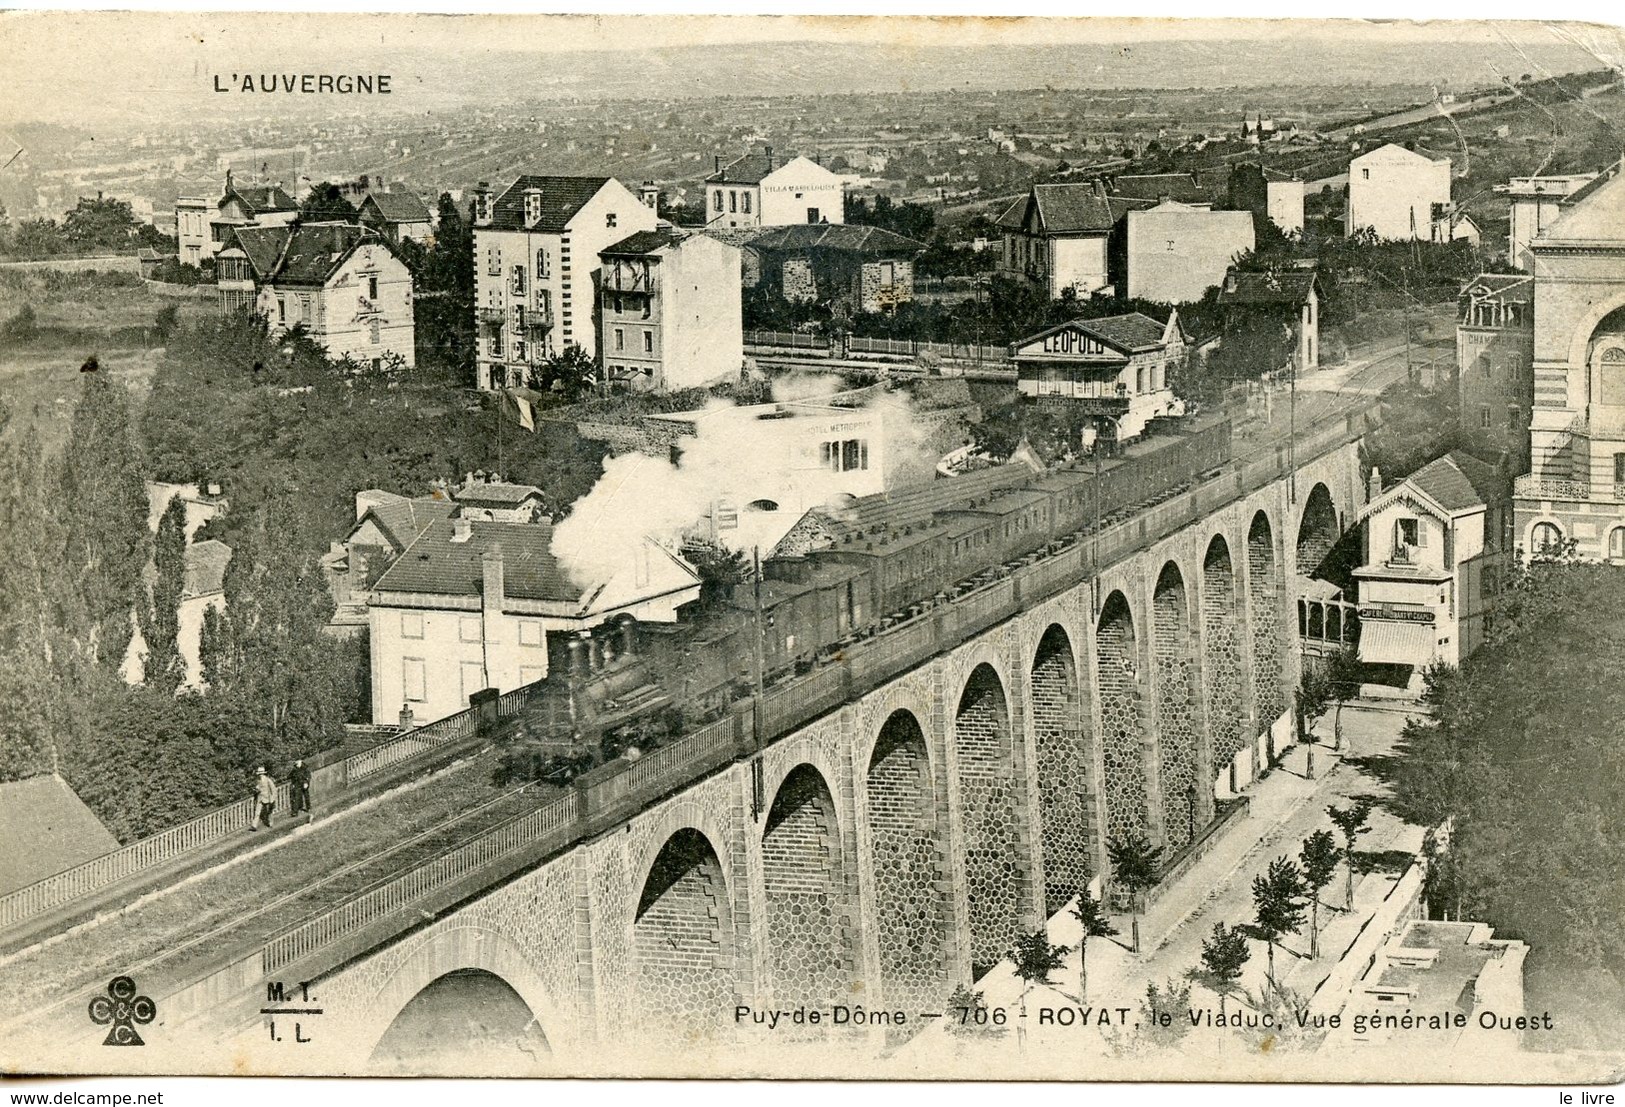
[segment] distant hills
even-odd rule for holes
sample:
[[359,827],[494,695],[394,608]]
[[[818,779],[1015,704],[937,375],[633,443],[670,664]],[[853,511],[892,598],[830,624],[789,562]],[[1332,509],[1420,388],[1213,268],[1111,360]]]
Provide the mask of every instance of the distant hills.
[[1597,59],[1575,47],[1554,43],[1535,46],[1450,38],[1443,25],[1438,43],[1385,44],[1320,35],[1289,39],[1202,41],[1149,40],[1140,44],[978,45],[922,49],[903,44],[855,46],[790,42],[531,54],[484,54],[477,67],[433,53],[394,58],[390,66],[396,73],[421,73],[425,87],[453,91],[463,100],[576,97],[645,99],[741,96],[751,97],[960,89],[1101,88],[1256,88],[1269,85],[1371,85],[1423,79],[1458,88],[1497,83],[1500,76],[1543,75],[1597,67]]

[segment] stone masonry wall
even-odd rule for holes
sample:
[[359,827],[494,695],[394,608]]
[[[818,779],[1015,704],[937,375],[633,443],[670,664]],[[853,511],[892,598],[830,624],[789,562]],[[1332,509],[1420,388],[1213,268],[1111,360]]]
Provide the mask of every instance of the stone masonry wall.
[[1203,568],[1202,611],[1204,635],[1202,660],[1208,685],[1207,726],[1213,751],[1212,758],[1215,767],[1227,766],[1246,743],[1248,736],[1242,734],[1243,699],[1241,657],[1241,637],[1246,631],[1243,612],[1239,609],[1235,577],[1227,548],[1215,546]]
[[1201,810],[1196,791],[1207,783],[1197,781],[1196,678],[1185,587],[1176,572],[1157,587],[1153,601],[1153,644],[1158,692],[1157,698],[1159,769],[1163,803],[1163,842],[1168,854],[1184,846],[1193,838]]
[[1052,913],[1090,883],[1093,823],[1087,801],[1090,756],[1084,727],[1087,716],[1068,639],[1057,628],[1044,641],[1032,670],[1031,707],[1036,744],[1046,914]]
[[1107,842],[1131,832],[1147,833],[1147,791],[1142,754],[1142,736],[1145,724],[1143,702],[1133,674],[1136,642],[1132,616],[1125,604],[1113,612],[1110,601],[1097,634],[1100,709],[1105,789],[1105,815]]
[[845,996],[855,968],[845,879],[835,828],[833,802],[821,778],[809,768],[793,774],[783,786],[769,816],[762,849],[766,907],[766,946],[771,965],[774,1000],[780,1008],[795,1006],[826,1007]]

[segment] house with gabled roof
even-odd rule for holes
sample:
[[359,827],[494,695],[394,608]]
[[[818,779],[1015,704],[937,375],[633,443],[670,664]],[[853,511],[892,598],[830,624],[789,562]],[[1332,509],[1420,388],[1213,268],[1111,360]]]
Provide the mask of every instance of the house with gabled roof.
[[1264,272],[1241,271],[1232,266],[1226,271],[1217,301],[1224,310],[1226,331],[1235,331],[1246,316],[1262,313],[1277,317],[1293,334],[1297,370],[1308,372],[1320,366],[1319,319],[1319,282],[1315,268],[1276,269]]
[[1033,185],[1028,195],[1016,201],[995,221],[1002,233],[1003,245],[998,264],[1000,275],[1040,284],[1051,298],[1059,298],[1067,288],[1082,296],[1108,289],[1122,279],[1124,247],[1124,220],[1129,211],[1152,207],[1155,201],[1108,194],[1105,183],[1097,179],[1083,182]]
[[358,207],[358,219],[361,224],[370,227],[397,245],[406,240],[427,244],[433,236],[431,215],[426,205],[415,193],[404,191],[370,191]]
[[468,707],[470,695],[487,688],[505,692],[542,680],[569,641],[602,625],[632,619],[653,622],[674,622],[679,607],[698,598],[701,578],[684,560],[652,540],[644,540],[630,556],[618,558],[600,580],[574,580],[553,552],[552,524],[486,521],[459,515],[431,522],[379,577],[370,590],[368,624],[374,723],[395,724],[407,708],[419,723],[446,717]]
[[532,370],[572,345],[597,358],[600,252],[636,232],[656,229],[659,222],[653,207],[620,182],[610,177],[528,174],[497,195],[483,182],[475,191],[474,243],[476,271],[476,386],[485,390],[527,384]]
[[1150,419],[1184,412],[1170,385],[1170,371],[1184,357],[1188,340],[1174,310],[1164,322],[1138,312],[1094,319],[1077,319],[1049,327],[1012,345],[1012,358],[1016,364],[1018,389],[1024,396],[1041,403],[1072,405],[1094,419],[1097,434],[1120,442],[1139,437]]
[[755,235],[744,248],[757,264],[745,266],[747,274],[755,272],[759,283],[789,301],[842,305],[851,312],[889,313],[913,298],[914,260],[926,249],[925,244],[888,230],[870,225],[827,224],[780,227]]
[[706,226],[722,228],[789,226],[799,224],[844,224],[845,185],[841,177],[805,156],[777,157],[770,145],[760,153],[750,153],[723,166],[719,157],[713,173],[705,177]]
[[234,228],[230,245],[217,256],[217,283],[221,312],[248,310],[265,316],[275,334],[300,326],[335,359],[348,358],[379,371],[396,362],[409,369],[416,359],[412,275],[393,243],[365,226],[336,221],[281,226]]
[[1399,667],[1395,681],[1419,690],[1423,668],[1437,660],[1456,666],[1481,643],[1487,620],[1505,579],[1511,511],[1509,482],[1496,468],[1461,451],[1451,451],[1374,496],[1356,517],[1365,529],[1365,561],[1355,572],[1360,621],[1359,658],[1368,664]]

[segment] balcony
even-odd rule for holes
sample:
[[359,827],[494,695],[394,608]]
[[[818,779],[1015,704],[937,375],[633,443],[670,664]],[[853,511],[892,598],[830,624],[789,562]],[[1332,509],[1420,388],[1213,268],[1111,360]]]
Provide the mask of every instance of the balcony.
[[546,303],[526,311],[524,319],[525,327],[531,330],[550,330],[554,325],[554,317],[550,306]]
[[1539,477],[1533,474],[1527,474],[1514,479],[1513,496],[1518,499],[1593,502],[1625,502],[1625,485],[1591,485],[1584,481],[1561,480]]
[[480,322],[495,325],[502,325],[506,320],[506,313],[504,309],[491,307],[479,307],[477,311],[477,317]]

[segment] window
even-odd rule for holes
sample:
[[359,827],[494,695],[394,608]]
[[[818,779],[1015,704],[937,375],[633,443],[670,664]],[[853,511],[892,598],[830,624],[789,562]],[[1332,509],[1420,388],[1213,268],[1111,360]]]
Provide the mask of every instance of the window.
[[472,694],[481,690],[485,685],[483,666],[481,662],[462,661],[459,666],[460,674],[460,694],[461,702],[466,706],[469,702]]
[[1418,518],[1402,518],[1395,521],[1394,541],[1396,557],[1403,557],[1410,549],[1420,545],[1421,531]]
[[546,278],[548,272],[548,261],[547,252],[544,247],[537,250],[535,268],[538,279]]
[[480,642],[481,636],[480,619],[476,616],[460,616],[459,621],[459,639],[463,642]]
[[653,335],[651,331],[644,331],[642,335],[643,343],[643,349],[644,353],[653,353]]
[[1522,425],[1522,421],[1520,411],[1516,404],[1508,404],[1506,408],[1506,424],[1509,429],[1517,429]]
[[617,213],[607,213],[605,217],[606,221],[606,228],[614,229],[617,225]]
[[424,635],[422,614],[418,612],[403,612],[401,616],[401,633],[403,638],[422,639]]
[[1602,352],[1598,365],[1598,403],[1614,406],[1625,406],[1625,348],[1611,347]]
[[738,192],[731,190],[728,193],[729,206],[728,210],[732,213],[738,212]]
[[526,293],[526,271],[522,265],[517,265],[512,268],[511,285],[511,291],[513,295],[522,296]]
[[403,700],[409,703],[424,702],[426,698],[425,662],[421,659],[413,658],[404,658],[402,671],[403,685]]
[[1143,366],[1136,370],[1136,391],[1140,393],[1146,392],[1146,370]]
[[892,286],[895,282],[895,263],[888,261],[879,264],[879,272],[880,282],[882,286]]
[[286,305],[286,299],[283,297],[277,297],[278,319],[280,323],[285,323],[287,314]]
[[719,213],[724,210],[724,202],[723,191],[719,189],[713,193],[713,207],[715,211]]
[[867,440],[855,439],[822,443],[820,449],[820,465],[834,472],[867,470],[869,466],[869,449]]
[[616,351],[624,350],[624,332],[622,328],[614,328],[613,332],[614,348]]
[[369,300],[377,300],[379,293],[379,281],[377,276],[369,276],[367,279],[367,295]]
[[752,207],[752,194],[747,191],[741,194],[741,211],[747,214],[751,213]]
[[809,207],[807,210],[807,223],[814,224],[820,222],[820,209],[816,207]]
[[1611,529],[1608,536],[1608,557],[1613,560],[1625,559],[1625,525]]
[[1369,168],[1362,168],[1362,179],[1370,179],[1370,172]]
[[1534,527],[1531,533],[1531,544],[1533,552],[1541,554],[1556,554],[1561,548],[1563,541],[1562,531],[1556,524],[1548,522],[1538,522]]
[[543,644],[543,627],[541,622],[527,621],[518,622],[518,634],[520,646],[539,646]]

